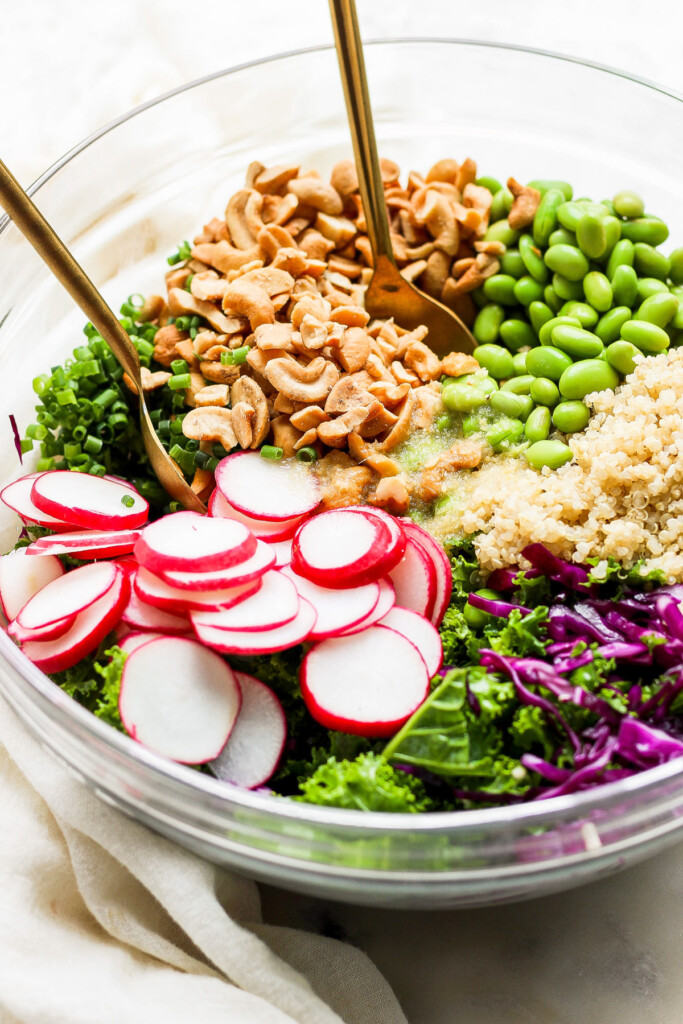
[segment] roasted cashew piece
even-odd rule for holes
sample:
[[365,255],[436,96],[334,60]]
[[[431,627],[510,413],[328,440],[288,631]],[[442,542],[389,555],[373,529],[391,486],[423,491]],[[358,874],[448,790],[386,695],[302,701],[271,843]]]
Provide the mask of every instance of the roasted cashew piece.
[[274,446],[282,448],[284,457],[287,458],[294,456],[297,449],[295,447],[302,435],[290,422],[287,416],[281,415],[272,420],[270,425],[272,429]]
[[339,371],[332,363],[319,356],[306,367],[289,358],[277,358],[269,360],[263,370],[263,374],[272,385],[292,401],[313,404],[325,400],[339,378]]
[[217,302],[221,301],[228,286],[228,281],[224,278],[219,278],[214,270],[204,271],[193,275],[190,285],[191,294],[200,300],[213,302]]
[[306,314],[303,318],[300,327],[300,333],[302,342],[304,349],[311,351],[317,351],[323,348],[327,344],[328,338],[328,333],[326,327],[318,320],[310,314]]
[[[416,220],[418,224],[424,224],[434,240],[435,246],[450,255],[455,255],[458,249],[460,241],[460,233],[451,202],[436,189],[428,188],[422,193],[415,193],[412,200]],[[417,252],[409,252],[408,257],[419,258]]]
[[231,410],[232,414],[232,426],[239,445],[243,450],[252,447],[253,438],[252,429],[252,421],[255,415],[255,411],[250,405],[245,402],[233,403]]
[[347,411],[333,420],[321,423],[317,429],[317,437],[330,447],[339,448],[345,447],[347,437],[368,418],[369,409],[362,407],[357,407]]
[[270,266],[247,271],[238,278],[242,282],[247,282],[255,284],[262,288],[270,298],[283,294],[290,294],[294,285],[294,278],[287,271]]
[[398,463],[378,450],[371,444],[365,440],[357,432],[351,432],[348,437],[348,444],[349,452],[358,463],[365,465],[372,469],[382,477],[389,477],[397,475],[400,471]]
[[330,419],[329,415],[317,405],[310,405],[294,412],[290,416],[290,421],[297,429],[305,432],[309,430],[317,428],[320,424]]
[[212,384],[204,387],[194,395],[195,405],[197,408],[204,407],[227,407],[229,400],[229,387],[225,384]]
[[387,437],[381,443],[378,447],[381,451],[386,452],[391,450],[406,439],[410,431],[411,420],[414,403],[414,393],[412,390],[406,397],[406,398],[398,418]]
[[218,333],[227,334],[237,333],[242,326],[240,321],[226,316],[211,303],[196,298],[184,289],[172,288],[169,294],[169,308],[173,316],[179,316],[184,314],[197,315],[206,319],[209,323]]
[[442,372],[448,376],[452,377],[456,377],[476,372],[481,368],[474,357],[461,352],[450,352],[442,359]]
[[221,240],[214,243],[202,243],[194,246],[191,252],[193,258],[216,268],[219,272],[226,274],[231,271],[239,269],[243,266],[257,259],[262,258],[263,254],[260,245],[256,244],[246,249],[234,248],[228,241]]
[[229,385],[235,382],[239,375],[239,366],[224,365],[220,362],[206,361],[200,364],[200,372],[204,378],[218,384],[225,384]]
[[231,196],[226,209],[226,225],[233,244],[239,249],[248,250],[256,244],[256,236],[250,229],[247,218],[246,207],[252,193],[251,189],[243,189]]
[[425,179],[427,183],[438,182],[445,182],[450,184],[454,184],[459,168],[457,161],[449,158],[445,158],[438,161],[428,171]]
[[269,431],[270,419],[267,400],[260,386],[250,377],[243,375],[232,385],[231,394],[234,409],[236,404],[246,404],[255,412],[251,423],[251,430],[252,434],[251,447],[256,448],[264,441]]
[[343,198],[347,197],[358,190],[359,186],[358,178],[354,162],[350,160],[341,160],[333,167],[331,175],[331,185],[339,195]]
[[331,415],[344,413],[355,407],[367,407],[374,401],[371,395],[349,376],[344,376],[337,382],[328,395],[325,405],[325,412]]
[[360,327],[352,327],[346,329],[343,334],[337,358],[344,369],[349,373],[353,373],[362,369],[365,365],[370,354],[370,347],[371,339],[364,329]]
[[260,285],[243,277],[233,281],[225,293],[223,301],[223,308],[236,314],[246,316],[249,320],[252,331],[262,324],[272,324],[275,320],[275,311],[273,303],[266,290]]
[[216,441],[223,445],[226,451],[229,451],[237,445],[237,439],[232,424],[232,411],[224,408],[195,408],[185,415],[182,425],[184,437],[200,441]]
[[273,350],[294,351],[293,339],[294,333],[291,323],[277,322],[259,325],[254,332],[254,340],[258,349],[265,351]]
[[[173,375],[165,371],[157,371],[153,373],[146,367],[140,367],[140,373],[143,392],[147,392],[152,391],[164,386]],[[126,373],[123,374],[123,380],[128,389],[137,395],[137,389],[131,377]]]
[[343,202],[336,190],[330,185],[311,175],[297,178],[289,181],[287,185],[287,190],[295,195],[302,206],[310,206],[319,211],[333,215],[341,214],[343,209]]
[[537,189],[522,185],[510,176],[507,182],[507,187],[514,196],[514,200],[508,215],[509,226],[514,230],[521,230],[532,223],[541,198],[541,193]]
[[271,195],[280,193],[291,179],[295,178],[298,174],[300,169],[299,165],[276,165],[269,168],[263,168],[261,172],[256,176],[253,182],[253,187],[262,193]]
[[411,341],[403,357],[404,363],[411,369],[424,381],[437,379],[442,374],[441,362],[434,352],[421,341]]
[[372,505],[385,509],[395,516],[404,516],[409,507],[410,495],[405,480],[400,476],[382,478],[377,484],[374,495],[370,496],[369,501]]
[[322,322],[326,322],[329,318],[331,313],[331,304],[316,292],[305,292],[298,300],[292,309],[290,318],[292,325],[295,330],[299,330],[305,316],[310,315]]

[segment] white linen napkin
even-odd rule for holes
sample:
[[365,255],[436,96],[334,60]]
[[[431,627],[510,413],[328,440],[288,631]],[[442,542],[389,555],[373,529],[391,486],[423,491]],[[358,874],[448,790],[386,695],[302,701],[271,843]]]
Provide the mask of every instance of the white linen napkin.
[[0,699],[0,1020],[5,1024],[204,1024],[407,1024],[389,986],[362,951],[333,939],[261,923],[257,885],[198,858],[105,805],[34,740],[4,700]]

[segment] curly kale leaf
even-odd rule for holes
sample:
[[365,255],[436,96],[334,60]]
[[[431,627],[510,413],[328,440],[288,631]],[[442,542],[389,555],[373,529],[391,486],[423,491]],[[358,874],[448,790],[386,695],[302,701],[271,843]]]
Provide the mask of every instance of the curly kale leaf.
[[356,810],[401,813],[409,812],[414,813],[432,809],[431,802],[427,796],[424,785],[418,778],[396,770],[382,757],[373,753],[364,753],[352,760],[331,758],[317,768],[311,776],[303,781],[300,786],[301,795],[295,798],[304,802]]
[[52,675],[53,681],[58,685],[71,697],[118,730],[123,731],[118,709],[118,703],[123,667],[127,656],[117,645],[113,644],[111,636],[101,644],[97,651],[82,660],[73,667]]

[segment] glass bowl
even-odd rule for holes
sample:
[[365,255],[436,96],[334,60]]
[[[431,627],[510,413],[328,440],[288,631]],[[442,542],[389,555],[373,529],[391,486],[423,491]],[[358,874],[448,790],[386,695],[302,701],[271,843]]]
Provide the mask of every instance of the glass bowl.
[[[632,863],[677,840],[683,822],[683,762],[675,762],[591,792],[520,806],[418,816],[374,814],[320,808],[234,788],[159,758],[87,713],[26,660],[5,634],[0,632],[0,689],[34,735],[102,799],[204,857],[273,884],[326,897],[384,906],[442,908],[519,899],[579,884]],[[73,150],[34,185],[36,200],[116,308],[128,293],[162,288],[165,256],[225,206],[253,158],[271,164],[292,160],[327,171],[337,159],[350,156],[350,144],[334,52],[324,48],[273,58],[198,81],[130,113]],[[570,179],[577,193],[602,198],[625,186],[643,192],[649,208],[669,221],[672,239],[683,237],[680,182],[683,178],[682,100],[653,86],[604,69],[542,53],[469,42],[418,40],[370,44],[367,63],[380,149],[407,170],[426,169],[440,156],[475,157],[482,173],[525,180],[542,177]],[[62,360],[80,341],[83,318],[14,227],[0,222],[0,391],[4,413],[15,413],[21,429],[33,418],[32,377]],[[0,480],[19,471],[8,428],[2,426]],[[0,542],[7,551],[17,533],[16,521],[5,518]]]

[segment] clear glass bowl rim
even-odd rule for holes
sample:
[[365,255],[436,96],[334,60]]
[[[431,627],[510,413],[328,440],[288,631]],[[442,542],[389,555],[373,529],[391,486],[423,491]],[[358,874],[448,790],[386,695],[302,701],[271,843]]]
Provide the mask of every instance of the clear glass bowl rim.
[[[265,800],[263,795],[224,784],[160,757],[98,719],[66,694],[26,659],[3,631],[0,635],[0,653],[39,694],[65,728],[75,719],[84,731],[109,747],[124,759],[131,759],[164,781],[198,797],[208,796],[214,804],[238,807],[304,823],[342,827],[347,831],[382,832],[390,826],[392,831],[447,832],[451,834],[500,825],[535,827],[568,816],[574,818],[593,811],[605,810],[630,798],[654,796],[666,783],[683,777],[683,762],[674,761],[642,772],[629,778],[580,793],[533,802],[480,809],[419,814],[369,812],[323,807],[276,798]],[[120,125],[175,96],[228,76],[263,65],[271,65],[310,54],[335,50],[328,43],[266,56],[202,76],[139,105],[109,122],[74,146],[55,162],[26,189],[32,195],[83,151]],[[500,50],[571,64],[626,80],[682,103],[683,95],[660,84],[617,68],[566,54],[513,44],[447,37],[423,37],[376,38],[363,43],[366,49],[394,46],[436,45]],[[0,238],[11,222],[7,214],[0,217]]]

